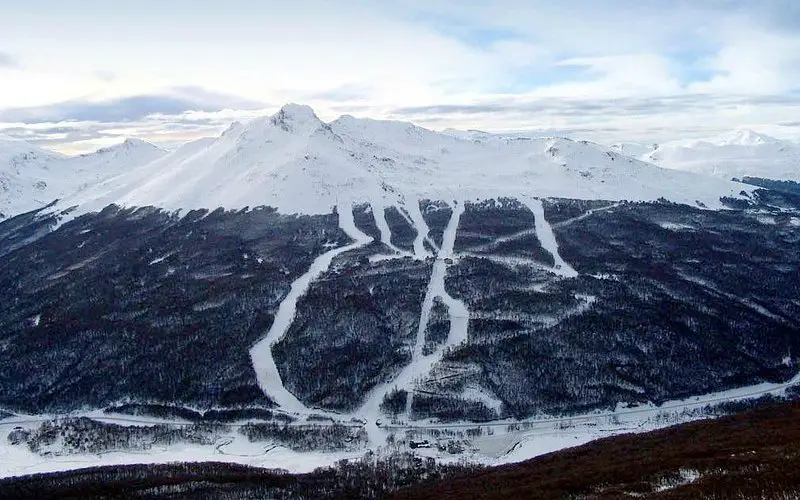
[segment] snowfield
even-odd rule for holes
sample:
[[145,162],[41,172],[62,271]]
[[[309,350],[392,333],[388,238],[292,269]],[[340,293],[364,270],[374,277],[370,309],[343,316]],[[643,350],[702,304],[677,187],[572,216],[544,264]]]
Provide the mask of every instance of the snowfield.
[[[762,384],[665,403],[660,406],[650,404],[631,408],[618,407],[613,411],[600,411],[568,417],[540,418],[520,422],[506,421],[488,423],[420,424],[390,427],[399,438],[409,433],[416,439],[431,439],[428,433],[443,430],[455,433],[481,428],[481,435],[470,440],[468,449],[458,454],[441,453],[434,447],[415,450],[420,455],[434,457],[444,462],[468,461],[490,465],[498,465],[517,462],[562,449],[580,445],[599,438],[634,432],[645,432],[707,417],[697,410],[712,404],[745,400],[769,394],[780,395],[800,382],[800,374],[786,384]],[[45,456],[32,453],[23,445],[11,445],[7,439],[0,440],[0,477],[69,470],[96,466],[155,463],[212,461],[238,463],[267,468],[277,468],[299,473],[309,472],[318,467],[329,466],[340,460],[358,458],[366,452],[299,453],[268,442],[253,443],[237,432],[235,424],[228,435],[222,436],[212,445],[177,444],[170,446],[158,446],[144,452],[111,452],[100,455],[62,455],[55,453]],[[91,412],[70,417],[87,416],[100,421],[125,425],[149,425],[164,424],[176,426],[189,425],[185,422],[143,417],[116,417]],[[59,417],[50,415],[19,415],[0,421],[0,435],[6,435],[16,428],[35,428],[43,421]],[[391,453],[398,450],[398,445],[372,448],[375,453]]]
[[382,200],[384,205],[413,205],[413,199],[472,200],[511,196],[622,200],[655,200],[661,198],[697,206],[721,208],[721,196],[740,196],[742,184],[662,168],[625,156],[593,143],[562,138],[510,138],[490,136],[470,140],[404,123],[344,117],[324,124],[308,106],[289,104],[274,115],[243,124],[235,123],[218,138],[195,141],[139,167],[125,169],[61,200],[59,210],[77,205],[76,214],[99,210],[112,203],[127,206],[156,206],[171,210],[182,210],[223,207],[229,209],[270,205],[285,213],[327,214],[343,199],[361,202]]
[[800,181],[800,144],[788,141],[784,141],[746,129],[740,129],[715,137],[700,140],[668,142],[660,145],[648,146],[636,144],[619,144],[612,147],[613,149],[666,168],[681,170],[728,180],[747,176],[783,180]]
[[0,220],[48,205],[57,199],[86,189],[105,178],[151,162],[160,157],[166,155],[166,151],[144,141],[129,139],[118,145],[100,149],[94,153],[70,157],[39,148],[22,141],[0,137]]

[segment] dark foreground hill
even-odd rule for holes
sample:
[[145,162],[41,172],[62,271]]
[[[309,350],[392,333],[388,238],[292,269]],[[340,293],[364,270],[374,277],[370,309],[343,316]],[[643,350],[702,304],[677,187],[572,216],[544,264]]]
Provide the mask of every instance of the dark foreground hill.
[[296,475],[232,464],[212,463],[102,467],[0,480],[0,498],[381,498],[393,491],[389,498],[415,499],[614,498],[798,498],[800,494],[800,402],[773,406],[715,420],[691,423],[645,434],[618,436],[537,458],[523,463],[488,469],[436,465],[430,460],[404,455],[377,460],[373,457],[304,475]]
[[770,407],[730,417],[686,424],[641,435],[626,435],[596,441],[580,447],[547,455],[519,464],[490,469],[430,485],[416,486],[410,490],[398,492],[394,498],[413,499],[454,499],[571,498],[594,499],[629,498],[706,498],[710,499],[745,498],[800,498],[800,403]]

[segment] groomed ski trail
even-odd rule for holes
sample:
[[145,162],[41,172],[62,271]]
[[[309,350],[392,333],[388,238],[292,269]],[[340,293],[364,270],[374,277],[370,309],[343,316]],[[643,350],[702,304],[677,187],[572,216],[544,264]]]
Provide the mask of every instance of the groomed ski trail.
[[[402,250],[391,243],[391,230],[385,216],[385,210],[387,207],[385,201],[381,199],[373,199],[370,203],[375,223],[379,230],[380,234],[381,242],[399,257],[412,256],[414,255],[409,252]],[[389,256],[388,259],[395,258],[395,256]]]
[[[391,381],[373,389],[358,414],[370,421],[375,421],[381,417],[380,406],[384,396],[395,388],[408,391],[409,395],[406,405],[406,414],[410,408],[414,383],[417,379],[424,378],[440,360],[446,347],[458,345],[467,339],[469,313],[464,303],[453,298],[446,291],[444,285],[448,258],[452,257],[458,223],[464,210],[463,203],[454,202],[453,213],[444,234],[442,247],[436,257],[431,276],[423,303],[411,362]],[[425,340],[425,333],[435,297],[440,297],[447,307],[450,320],[450,329],[446,343],[428,356],[423,356],[422,352]]]
[[[312,411],[301,402],[285,387],[274,360],[272,349],[286,334],[295,318],[298,300],[306,293],[312,282],[329,268],[334,258],[341,254],[358,248],[372,242],[372,238],[359,231],[355,224],[352,211],[352,204],[344,203],[337,206],[339,226],[354,242],[348,245],[333,249],[317,257],[313,262],[308,271],[292,283],[290,291],[281,303],[272,325],[266,336],[251,347],[250,354],[260,389],[285,411],[303,413]],[[321,413],[315,409],[314,413]]]
[[558,244],[551,226],[545,218],[543,204],[541,200],[537,198],[520,197],[521,201],[533,212],[536,234],[543,248],[552,254],[555,263],[551,271],[558,275],[567,278],[572,278],[576,277],[580,274],[560,256],[558,249]]
[[[442,247],[436,257],[427,291],[424,299],[422,312],[411,362],[404,371],[398,378],[403,381],[403,386],[408,392],[406,404],[406,416],[410,418],[414,389],[414,383],[425,379],[442,357],[446,347],[455,346],[466,341],[468,330],[469,312],[464,303],[455,299],[446,292],[445,285],[445,280],[447,268],[447,260],[452,258],[455,241],[460,218],[464,211],[464,203],[453,202],[452,214],[443,236]],[[446,343],[427,356],[423,355],[425,336],[434,301],[439,296],[447,307],[450,321],[450,328]]]
[[[414,244],[414,251],[417,258],[423,259],[439,253],[440,249],[432,239],[429,234],[430,230],[425,220],[420,208],[420,200],[415,199],[405,205],[408,214],[412,221],[417,232]],[[427,242],[433,250],[430,252],[425,247],[425,242]]]
[[597,208],[588,210],[587,212],[579,216],[575,217],[553,224],[552,227],[556,228],[560,228],[583,220],[596,214],[617,208],[623,204],[623,202],[615,202],[605,207]]

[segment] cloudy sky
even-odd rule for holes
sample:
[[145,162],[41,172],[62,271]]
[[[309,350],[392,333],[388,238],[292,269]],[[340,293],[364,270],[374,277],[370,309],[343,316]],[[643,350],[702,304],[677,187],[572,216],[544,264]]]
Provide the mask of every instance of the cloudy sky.
[[475,128],[494,131],[535,130],[608,142],[624,140],[652,142],[706,136],[738,127],[749,127],[781,137],[800,139],[800,3],[796,0],[493,0],[352,0],[337,2],[329,0],[226,0],[118,1],[0,0],[0,132],[64,151],[84,151],[131,136],[168,144],[217,133],[233,120],[269,113],[289,101],[311,104],[324,120],[344,114],[406,120],[431,128]]

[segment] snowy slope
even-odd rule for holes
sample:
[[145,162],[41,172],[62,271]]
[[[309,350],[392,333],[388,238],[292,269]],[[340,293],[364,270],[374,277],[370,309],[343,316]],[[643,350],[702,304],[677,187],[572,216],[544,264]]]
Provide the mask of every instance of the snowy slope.
[[786,180],[800,180],[800,144],[780,140],[745,129],[740,129],[715,137],[704,140],[672,142],[661,145],[657,148],[641,155],[642,160],[652,162],[660,166],[703,174],[725,179],[747,176]]
[[58,188],[52,181],[58,177],[59,167],[67,160],[65,156],[44,150],[22,141],[0,137],[0,219],[46,205],[57,197],[52,195]]
[[68,163],[78,172],[83,172],[101,175],[109,173],[115,173],[148,163],[166,154],[166,151],[150,143],[137,139],[127,139],[122,143],[100,149],[93,153],[68,158]]
[[326,213],[342,201],[372,201],[402,205],[406,199],[473,199],[523,195],[527,196],[648,200],[664,197],[673,201],[719,207],[719,197],[739,194],[742,185],[662,168],[618,154],[594,143],[558,138],[497,138],[475,141],[435,132],[406,123],[342,117],[330,123],[323,123],[308,106],[289,104],[273,116],[260,118],[246,124],[235,123],[218,138],[199,140],[143,166],[108,179],[63,201],[64,206],[80,206],[79,212],[100,209],[110,203],[132,206],[154,205],[170,209],[184,209],[270,205],[288,213]]
[[66,156],[39,148],[23,141],[0,138],[0,214],[5,218],[39,208],[69,194],[95,184],[105,177],[146,164],[167,153],[152,144],[139,140],[129,139],[120,144],[101,149],[93,153],[72,157]]
[[653,151],[659,145],[648,145],[632,142],[623,142],[610,145],[611,150],[627,156],[636,158],[643,157]]

